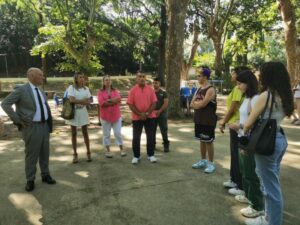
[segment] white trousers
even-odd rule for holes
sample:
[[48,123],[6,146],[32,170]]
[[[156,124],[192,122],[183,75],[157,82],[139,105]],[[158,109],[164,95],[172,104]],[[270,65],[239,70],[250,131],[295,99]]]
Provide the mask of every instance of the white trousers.
[[122,118],[120,118],[114,123],[104,120],[101,119],[102,128],[103,132],[103,145],[106,146],[110,146],[110,141],[111,127],[113,130],[115,138],[115,142],[117,146],[123,145],[122,135],[121,134],[122,122]]

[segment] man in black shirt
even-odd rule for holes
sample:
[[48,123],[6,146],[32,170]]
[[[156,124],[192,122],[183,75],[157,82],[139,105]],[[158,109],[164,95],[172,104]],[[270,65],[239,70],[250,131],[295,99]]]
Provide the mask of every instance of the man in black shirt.
[[[155,129],[155,133],[156,135],[157,125],[161,128],[160,129],[163,141],[164,148],[164,152],[169,152],[169,143],[170,143],[168,139],[168,125],[167,121],[168,117],[167,115],[168,99],[167,93],[165,90],[161,89],[161,84],[159,79],[158,78],[154,78],[153,83],[154,90],[158,100],[156,104],[155,112],[157,116],[156,121]],[[156,140],[156,136],[155,134],[155,138]]]

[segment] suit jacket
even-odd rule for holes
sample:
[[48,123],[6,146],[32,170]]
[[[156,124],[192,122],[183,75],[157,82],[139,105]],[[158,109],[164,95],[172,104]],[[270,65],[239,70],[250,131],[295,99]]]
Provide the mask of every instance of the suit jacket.
[[[23,121],[27,123],[28,123],[32,122],[36,111],[36,105],[33,93],[29,83],[27,83],[17,88],[4,99],[1,104],[2,108],[14,123],[14,124],[18,125]],[[45,100],[48,113],[48,118],[47,122],[49,127],[50,133],[52,132],[53,123],[52,122],[52,117],[49,105],[48,104]],[[46,96],[44,92],[40,90],[43,95],[44,99],[46,99]],[[15,104],[16,108],[15,112],[12,107],[13,104]]]

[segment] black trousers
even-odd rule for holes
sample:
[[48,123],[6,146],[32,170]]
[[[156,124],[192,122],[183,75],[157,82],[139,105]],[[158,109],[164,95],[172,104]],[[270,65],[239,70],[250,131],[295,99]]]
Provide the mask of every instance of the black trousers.
[[140,158],[140,141],[143,128],[144,127],[145,129],[147,141],[147,154],[149,157],[154,155],[155,143],[155,119],[153,118],[149,118],[144,121],[142,120],[133,121],[133,134],[132,147],[134,155],[134,157]]
[[155,133],[154,137],[155,139],[155,145],[156,143],[156,138],[157,126],[159,126],[161,133],[163,141],[164,148],[169,148],[168,132],[168,128],[167,117],[166,115],[162,115],[155,119],[156,124],[155,122],[155,131],[154,129]]
[[239,154],[238,139],[238,135],[236,131],[232,129],[228,129],[230,130],[230,145],[231,159],[230,172],[231,180],[235,183],[236,183],[238,188],[242,190],[243,190],[242,179],[242,178],[239,165]]

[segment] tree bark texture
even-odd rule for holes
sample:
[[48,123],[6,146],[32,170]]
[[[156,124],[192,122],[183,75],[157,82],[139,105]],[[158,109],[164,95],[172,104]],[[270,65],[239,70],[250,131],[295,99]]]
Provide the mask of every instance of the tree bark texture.
[[281,15],[283,23],[285,35],[286,52],[287,60],[287,68],[290,75],[291,82],[294,83],[295,79],[298,74],[299,77],[299,71],[297,71],[297,66],[299,62],[299,57],[297,60],[297,36],[296,23],[296,19],[294,7],[291,2],[290,0],[281,0],[277,3],[279,3],[279,8]]
[[161,82],[161,86],[165,86],[166,65],[166,50],[167,32],[168,27],[167,20],[167,14],[166,5],[165,3],[161,5],[161,16],[160,27],[159,46],[159,59],[158,76]]
[[170,119],[171,118],[181,117],[180,102],[179,96],[180,88],[180,79],[181,69],[183,57],[183,51],[184,31],[185,21],[189,0],[180,0],[182,1],[174,0],[168,0],[168,9],[169,27],[168,31],[167,54],[167,83],[166,87],[169,95],[169,108],[168,110]]
[[189,71],[193,64],[193,61],[198,48],[199,44],[198,38],[200,33],[199,25],[197,21],[199,20],[196,18],[193,25],[193,42],[189,58],[186,64],[183,60],[183,63],[181,73],[181,79],[186,80],[190,79],[189,78]]

